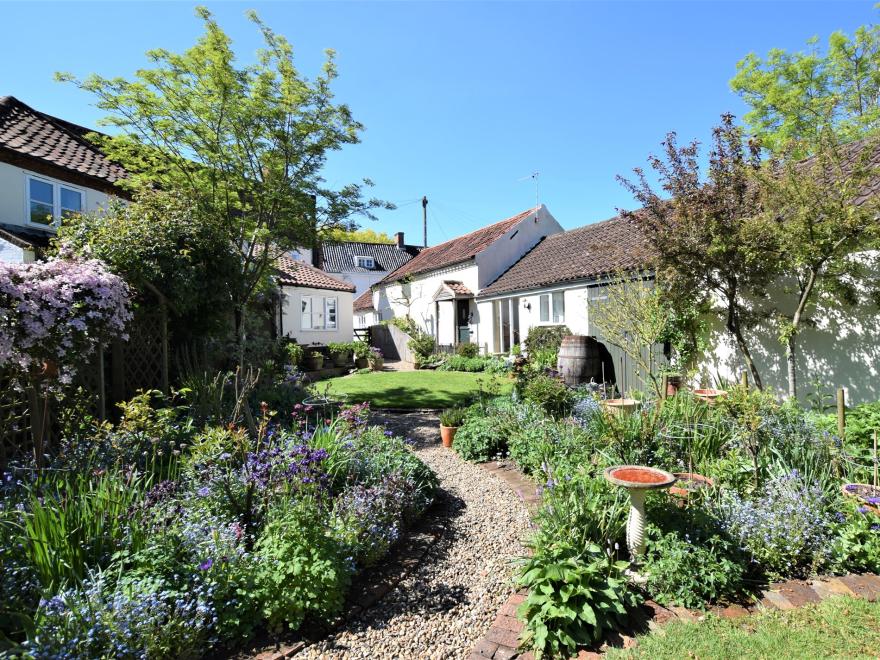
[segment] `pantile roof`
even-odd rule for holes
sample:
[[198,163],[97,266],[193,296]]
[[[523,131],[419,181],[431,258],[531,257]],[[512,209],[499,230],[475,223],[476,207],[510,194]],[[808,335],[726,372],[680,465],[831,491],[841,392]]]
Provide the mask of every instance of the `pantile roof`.
[[645,266],[653,254],[650,245],[633,221],[619,216],[614,218],[565,232],[551,235],[544,239],[480,293],[480,297],[532,289],[560,283],[594,278],[621,270],[629,270]]
[[51,116],[34,109],[12,96],[0,97],[0,149],[33,159],[111,184],[125,177],[127,173],[121,166],[112,162],[94,145],[84,137],[91,130]]
[[422,249],[420,253],[410,261],[383,278],[382,282],[387,283],[396,281],[403,277],[427,272],[465,261],[474,257],[513,227],[531,215],[536,214],[536,209],[533,208],[501,221],[438,245]]
[[278,283],[282,285],[310,288],[355,292],[356,286],[338,279],[304,262],[293,259],[286,255],[282,255],[276,261],[276,267],[278,274]]
[[[407,245],[400,249],[396,244],[386,244],[355,242],[321,242],[319,250],[319,262],[323,270],[330,272],[390,272],[405,264],[418,254],[422,247]],[[372,257],[375,264],[373,268],[363,268],[357,265],[356,256]]]
[[369,289],[352,302],[354,311],[368,311],[374,309],[373,302],[373,293],[371,289]]

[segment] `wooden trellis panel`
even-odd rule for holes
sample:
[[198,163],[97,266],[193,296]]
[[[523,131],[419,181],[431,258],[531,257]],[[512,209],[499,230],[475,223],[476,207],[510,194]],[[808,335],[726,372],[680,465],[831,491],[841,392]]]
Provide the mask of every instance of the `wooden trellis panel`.
[[14,388],[8,376],[0,372],[0,466],[6,465],[9,460],[30,451],[32,446],[30,409],[28,398],[25,393]]
[[130,398],[140,390],[157,389],[167,392],[169,387],[168,376],[168,350],[167,317],[164,309],[161,305],[148,308],[142,307],[137,311],[128,328],[129,339],[125,342],[119,341],[114,342],[111,350],[112,397],[115,402]]

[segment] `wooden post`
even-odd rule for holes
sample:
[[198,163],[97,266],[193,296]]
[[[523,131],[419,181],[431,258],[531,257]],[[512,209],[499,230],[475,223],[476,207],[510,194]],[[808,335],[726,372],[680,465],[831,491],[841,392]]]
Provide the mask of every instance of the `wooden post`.
[[748,372],[744,371],[741,375],[740,382],[742,387],[746,390],[748,389]]
[[874,430],[873,435],[873,455],[874,477],[874,482],[873,484],[876,489],[878,486],[878,434],[877,430]]
[[837,406],[838,428],[838,435],[842,441],[845,436],[845,392],[843,388],[838,388],[837,393]]
[[668,391],[668,374],[664,373],[662,377],[661,384],[661,400],[666,400]]

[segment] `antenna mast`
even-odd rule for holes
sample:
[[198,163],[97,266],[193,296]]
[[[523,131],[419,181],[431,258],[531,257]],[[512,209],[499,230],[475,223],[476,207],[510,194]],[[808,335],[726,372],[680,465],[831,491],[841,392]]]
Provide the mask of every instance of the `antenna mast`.
[[427,235],[427,210],[428,200],[426,196],[423,196],[422,200],[423,216],[423,247],[428,248]]
[[534,171],[531,177],[535,182],[535,192],[536,198],[535,196],[536,202],[535,207],[536,211],[540,205],[539,200],[539,171]]

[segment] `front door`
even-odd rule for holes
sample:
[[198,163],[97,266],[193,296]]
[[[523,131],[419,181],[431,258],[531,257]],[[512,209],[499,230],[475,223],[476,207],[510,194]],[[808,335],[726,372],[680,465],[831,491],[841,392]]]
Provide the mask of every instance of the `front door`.
[[458,343],[470,343],[470,330],[469,326],[470,320],[470,303],[469,299],[458,299],[456,302],[456,316],[457,332],[456,334]]

